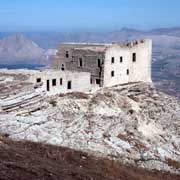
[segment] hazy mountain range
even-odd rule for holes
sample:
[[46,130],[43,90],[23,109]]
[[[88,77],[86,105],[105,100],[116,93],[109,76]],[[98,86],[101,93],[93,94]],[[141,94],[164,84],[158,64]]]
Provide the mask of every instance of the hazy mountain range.
[[72,33],[68,32],[67,33],[57,32],[35,32],[9,33],[0,33],[0,64],[3,58],[8,59],[28,59],[26,58],[34,59],[38,59],[42,57],[47,49],[57,49],[61,42],[94,42],[107,43],[121,41],[127,41],[135,39],[144,38],[151,38],[153,41],[154,48],[153,50],[155,54],[160,53],[162,57],[162,55],[180,56],[180,28],[156,29],[148,31],[143,31],[132,29],[124,28],[118,31],[108,32],[81,32],[77,33],[77,32]]
[[180,28],[155,29],[148,31],[143,31],[132,29],[124,28],[118,31],[108,32],[76,32],[72,33],[68,32],[67,33],[57,32],[36,32],[12,33],[0,33],[0,64],[5,63],[13,64],[14,63],[30,63],[34,64],[38,63],[43,64],[49,63],[48,58],[55,54],[56,50],[62,42],[94,42],[107,43],[123,41],[129,41],[134,39],[149,38],[153,40],[153,59],[154,61],[158,60],[162,60],[171,58],[176,59],[176,65],[179,61],[180,53]]
[[20,33],[17,33],[10,35],[1,39],[0,42],[0,64],[19,64],[17,63],[24,64],[49,64],[50,57],[55,53],[55,50],[51,49],[44,49],[38,45],[33,41],[29,38],[27,38],[24,34]]
[[58,51],[56,50],[62,42],[92,42],[107,43],[123,41],[129,41],[134,39],[149,38],[153,40],[153,61],[152,70],[153,80],[158,83],[158,85],[160,88],[177,95],[180,96],[180,27],[178,28],[165,28],[157,29],[146,31],[124,28],[118,31],[108,32],[73,32],[75,33],[68,32],[64,33],[60,32],[33,32],[11,33],[0,33],[0,65],[5,64],[36,64],[40,64],[49,65],[52,61],[53,56]]

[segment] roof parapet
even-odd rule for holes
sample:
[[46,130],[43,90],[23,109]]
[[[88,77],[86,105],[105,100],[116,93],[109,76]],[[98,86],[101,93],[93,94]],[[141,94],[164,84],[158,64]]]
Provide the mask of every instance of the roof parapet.
[[112,42],[113,45],[118,45],[122,47],[133,47],[137,45],[142,44],[150,40],[151,39],[139,39],[141,40],[132,41],[123,43],[121,42]]

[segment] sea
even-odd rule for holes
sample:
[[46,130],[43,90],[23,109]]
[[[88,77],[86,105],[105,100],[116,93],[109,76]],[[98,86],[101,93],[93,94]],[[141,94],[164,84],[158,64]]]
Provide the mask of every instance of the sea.
[[46,66],[43,65],[37,64],[0,64],[0,69],[26,69],[35,70],[42,69]]

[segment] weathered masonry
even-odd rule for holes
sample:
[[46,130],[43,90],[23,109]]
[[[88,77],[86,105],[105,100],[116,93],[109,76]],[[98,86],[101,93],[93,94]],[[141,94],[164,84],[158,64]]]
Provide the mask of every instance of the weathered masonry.
[[152,46],[152,40],[137,40],[137,41],[125,43],[100,44],[76,43],[66,43],[62,44],[53,62],[53,68],[40,71],[26,70],[4,70],[4,73],[14,74],[15,75],[19,74],[24,75],[26,80],[21,81],[26,81],[31,84],[33,84],[34,89],[38,91],[45,91],[47,95],[54,95],[62,93],[73,92],[92,92],[102,87],[107,87],[133,82],[151,82],[151,68]]
[[53,68],[57,70],[64,71],[69,70],[67,71],[89,72],[91,75],[90,81],[92,85],[97,85],[101,87],[113,86],[114,85],[140,81],[145,82],[151,82],[151,68],[152,46],[152,41],[147,39],[148,40],[140,40],[132,42],[124,43],[100,44],[76,43],[64,43],[61,45],[53,63]]
[[27,85],[25,88],[30,89],[34,88],[33,89],[38,92],[40,91],[45,92],[46,95],[54,95],[62,93],[75,92],[88,92],[92,91],[92,86],[90,82],[90,73],[88,72],[81,72],[63,71],[59,71],[50,69],[42,70],[36,70],[18,69],[14,70],[2,69],[0,71],[2,81],[4,78],[6,74],[7,78],[8,76],[7,81],[13,82],[23,83]]
[[88,92],[91,90],[90,77],[90,73],[86,72],[80,72],[82,73],[77,72],[61,71],[50,70],[47,70],[43,71],[38,71],[30,75],[30,82],[31,82],[38,85],[39,84],[40,85],[42,90],[46,91],[48,95],[53,95],[62,93],[73,92]]

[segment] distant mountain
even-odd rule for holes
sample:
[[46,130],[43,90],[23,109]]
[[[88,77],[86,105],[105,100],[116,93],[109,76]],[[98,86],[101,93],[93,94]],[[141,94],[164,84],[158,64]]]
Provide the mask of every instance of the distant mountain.
[[4,38],[1,40],[0,41],[0,64],[5,64],[3,63],[10,64],[20,63],[27,64],[42,64],[44,59],[45,50],[37,45],[36,43],[31,40],[27,38],[22,34],[15,34]]
[[48,63],[52,56],[56,53],[55,48],[57,49],[62,42],[87,42],[91,43],[92,42],[107,43],[123,41],[127,41],[144,38],[149,38],[153,40],[153,56],[154,60],[164,59],[170,56],[174,57],[175,56],[180,57],[180,28],[166,28],[156,29],[148,31],[145,31],[127,28],[123,28],[120,30],[109,32],[64,32],[66,33],[60,32],[27,32],[18,34],[8,33],[0,33],[0,38],[4,37],[0,42],[0,63],[6,62],[10,63],[14,63],[21,62],[26,63],[30,62],[36,64],[34,63],[39,63],[44,64]]
[[36,42],[42,47],[46,49],[53,48],[58,48],[59,44],[63,42],[87,42],[94,43],[92,42],[105,43],[109,43],[117,41],[125,41],[136,38],[137,37],[144,34],[144,32],[142,31],[137,30],[133,29],[123,28],[123,29],[111,32],[65,32],[67,33],[59,32],[30,32],[24,34],[35,42]]
[[180,37],[180,27],[176,27],[174,28],[162,28],[150,30],[149,33],[159,35],[167,35],[171,36]]

